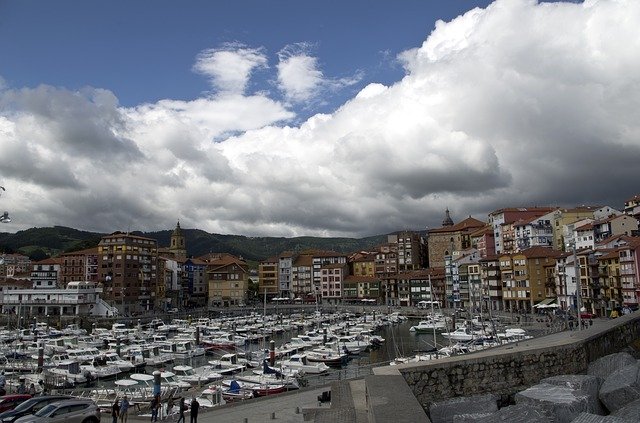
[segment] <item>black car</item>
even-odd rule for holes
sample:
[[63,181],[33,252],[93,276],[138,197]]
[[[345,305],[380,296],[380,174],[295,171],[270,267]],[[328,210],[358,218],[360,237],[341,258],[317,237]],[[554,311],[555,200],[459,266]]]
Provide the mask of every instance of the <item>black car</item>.
[[18,418],[27,415],[33,414],[48,404],[59,401],[74,398],[70,396],[60,395],[51,395],[49,396],[39,396],[31,398],[21,403],[13,409],[11,410],[0,413],[0,423],[13,423]]

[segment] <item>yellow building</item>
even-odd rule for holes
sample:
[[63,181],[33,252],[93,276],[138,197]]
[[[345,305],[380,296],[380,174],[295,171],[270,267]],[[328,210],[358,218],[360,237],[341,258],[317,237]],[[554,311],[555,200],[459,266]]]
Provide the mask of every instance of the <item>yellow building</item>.
[[207,262],[207,271],[209,288],[208,292],[209,296],[208,300],[208,304],[214,306],[231,306],[245,304],[248,287],[248,267],[245,261],[230,254],[210,254],[201,258]]

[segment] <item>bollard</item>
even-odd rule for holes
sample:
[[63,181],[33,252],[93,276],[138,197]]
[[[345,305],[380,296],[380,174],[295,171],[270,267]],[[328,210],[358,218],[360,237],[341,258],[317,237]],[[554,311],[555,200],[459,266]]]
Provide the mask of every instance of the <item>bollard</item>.
[[323,345],[327,343],[327,328],[324,328],[323,331]]
[[273,366],[275,365],[275,342],[276,341],[272,340],[270,342],[270,348],[269,357],[270,365]]
[[200,344],[200,326],[196,326],[195,339],[196,345],[199,346]]
[[296,412],[296,414],[300,414],[300,410],[301,411],[299,406],[297,407],[296,408],[295,414]]
[[44,363],[44,346],[42,342],[38,345],[38,353],[37,368],[37,372],[40,373],[43,371]]
[[273,412],[271,414],[271,420],[275,420],[276,418],[276,414],[277,413]]
[[245,417],[243,421],[244,423],[248,423],[248,418]]

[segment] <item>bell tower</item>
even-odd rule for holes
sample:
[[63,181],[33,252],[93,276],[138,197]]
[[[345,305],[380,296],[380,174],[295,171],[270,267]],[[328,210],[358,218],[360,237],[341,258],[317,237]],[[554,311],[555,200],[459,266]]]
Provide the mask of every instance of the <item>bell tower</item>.
[[175,258],[186,258],[187,252],[186,253],[185,237],[181,229],[179,221],[178,220],[176,227],[172,233],[170,245],[169,249]]

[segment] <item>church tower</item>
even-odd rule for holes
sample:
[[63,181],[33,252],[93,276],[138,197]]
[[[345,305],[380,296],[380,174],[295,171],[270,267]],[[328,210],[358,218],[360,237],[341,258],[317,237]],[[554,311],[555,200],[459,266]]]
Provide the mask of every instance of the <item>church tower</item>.
[[175,258],[186,258],[187,254],[185,242],[185,237],[182,232],[180,225],[178,220],[176,227],[172,233],[171,237],[171,241],[169,250]]
[[443,228],[444,227],[453,226],[454,224],[454,223],[450,215],[450,212],[448,208],[446,210],[446,214],[445,218],[442,223]]

